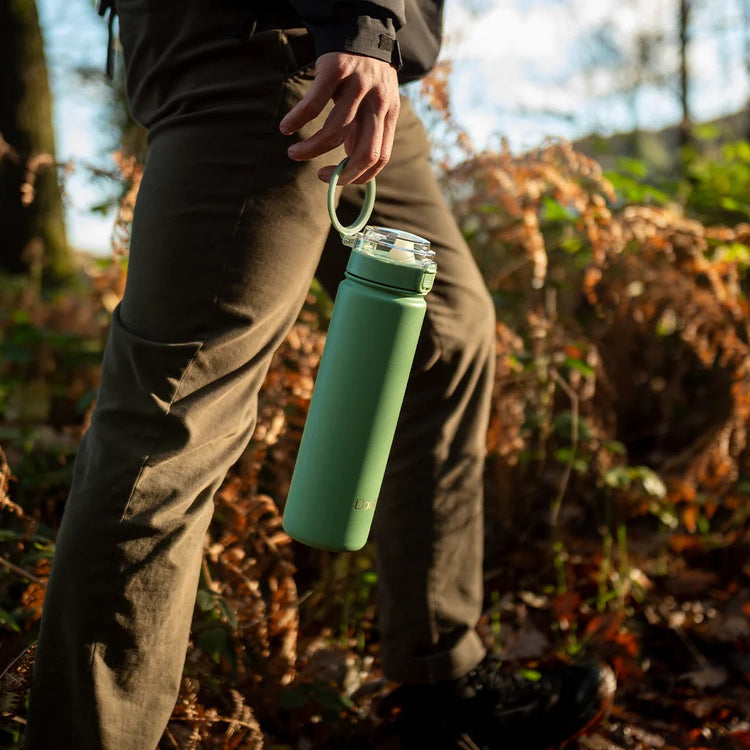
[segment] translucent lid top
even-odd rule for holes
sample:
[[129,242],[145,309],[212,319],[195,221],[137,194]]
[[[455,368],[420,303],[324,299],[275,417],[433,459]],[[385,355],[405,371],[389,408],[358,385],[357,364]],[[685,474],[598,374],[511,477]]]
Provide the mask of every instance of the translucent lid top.
[[[429,241],[417,235],[404,231],[385,227],[373,226],[366,226],[363,231],[358,233],[351,238],[351,247],[356,251],[390,263],[424,269],[435,265],[433,258],[435,254],[432,249]],[[349,244],[346,237],[345,242]]]
[[437,265],[433,259],[435,253],[431,250],[429,241],[411,233],[384,227],[366,226],[363,231],[342,238],[345,244],[350,245],[353,251],[350,256],[346,271],[348,277],[355,278],[405,292],[424,295],[431,289],[437,272]]

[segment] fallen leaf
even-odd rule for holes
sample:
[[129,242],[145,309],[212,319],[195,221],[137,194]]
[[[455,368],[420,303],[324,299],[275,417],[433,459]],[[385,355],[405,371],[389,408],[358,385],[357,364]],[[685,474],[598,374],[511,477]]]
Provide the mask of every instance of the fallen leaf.
[[690,681],[693,686],[700,690],[704,690],[708,688],[718,688],[726,682],[729,676],[727,670],[722,667],[706,667],[702,669],[684,673],[681,677]]

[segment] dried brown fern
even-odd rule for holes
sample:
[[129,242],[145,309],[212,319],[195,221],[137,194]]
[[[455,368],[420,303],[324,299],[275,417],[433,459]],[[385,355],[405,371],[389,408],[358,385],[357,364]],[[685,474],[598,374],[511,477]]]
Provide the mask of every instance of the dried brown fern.
[[[494,498],[518,495],[518,458],[522,451],[549,456],[554,448],[553,415],[572,406],[587,425],[587,445],[590,486],[613,465],[614,456],[600,447],[605,439],[620,439],[629,444],[627,404],[631,404],[644,429],[652,431],[651,450],[616,459],[645,461],[669,480],[669,502],[684,502],[706,492],[714,504],[732,496],[735,483],[748,462],[748,423],[750,419],[749,306],[741,287],[743,270],[727,248],[750,244],[749,226],[709,227],[683,217],[675,207],[628,206],[616,210],[616,195],[597,163],[564,143],[550,142],[538,149],[515,156],[505,144],[499,151],[472,154],[446,173],[446,187],[491,291],[514,297],[511,317],[503,317],[521,340],[499,339],[495,413],[489,430],[490,477],[504,489],[488,488]],[[701,404],[685,390],[699,375],[710,382],[716,404]],[[588,359],[591,376],[564,367],[571,350]],[[549,461],[545,474],[551,482],[563,483],[564,465],[551,473]],[[691,422],[679,422],[676,415],[687,407],[696,413]],[[654,403],[654,418],[643,412],[644,391]],[[522,417],[535,416],[536,432],[521,427]],[[527,357],[527,368],[518,369],[518,356]],[[580,316],[587,304],[596,315]],[[572,259],[588,257],[585,265]]]
[[724,258],[720,248],[734,243],[749,244],[747,226],[709,228],[664,209],[629,207],[617,217],[626,249],[609,253],[600,265],[596,283],[587,287],[588,299],[612,320],[624,320],[656,337],[659,330],[678,338],[696,362],[684,366],[723,372],[730,385],[724,396],[729,406],[723,414],[711,404],[691,404],[697,410],[703,409],[721,416],[678,454],[666,457],[660,468],[667,477],[673,476],[671,500],[690,501],[696,489],[710,493],[716,499],[731,493],[747,453],[750,417],[750,332],[748,304],[740,288],[740,273],[736,263]]
[[0,675],[0,726],[5,726],[10,724],[15,720],[20,708],[24,703],[31,684],[31,678],[36,645],[34,644],[25,650],[10,663]]
[[9,493],[9,485],[13,477],[4,452],[0,447],[0,510],[6,510],[21,520],[25,518],[25,514],[22,508],[16,503],[11,500]]

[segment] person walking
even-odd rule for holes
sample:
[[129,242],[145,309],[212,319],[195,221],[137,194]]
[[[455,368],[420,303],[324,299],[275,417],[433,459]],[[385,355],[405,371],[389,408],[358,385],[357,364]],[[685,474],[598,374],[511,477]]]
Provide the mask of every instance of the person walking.
[[92,421],[81,446],[57,542],[41,625],[26,738],[26,750],[152,750],[160,740],[178,693],[214,492],[251,438],[255,423],[257,396],[272,355],[297,317],[314,275],[333,294],[347,261],[326,210],[326,188],[336,164],[348,155],[337,204],[344,224],[358,215],[366,181],[378,177],[373,223],[410,231],[432,242],[438,269],[374,523],[382,664],[385,675],[400,685],[388,699],[400,708],[402,748],[454,747],[462,733],[490,748],[558,746],[591,727],[604,711],[605,667],[574,664],[529,680],[507,672],[488,656],[475,628],[482,609],[483,471],[495,358],[495,316],[491,297],[434,178],[426,132],[398,85],[426,74],[438,55],[442,32],[443,2],[424,0],[103,0],[100,11],[117,12],[131,114],[148,129],[149,149],[135,210],[125,293],[114,312]]

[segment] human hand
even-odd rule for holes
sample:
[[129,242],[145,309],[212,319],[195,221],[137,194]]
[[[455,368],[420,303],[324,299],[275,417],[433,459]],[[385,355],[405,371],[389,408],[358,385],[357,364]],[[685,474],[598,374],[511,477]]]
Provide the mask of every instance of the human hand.
[[[335,103],[322,127],[307,139],[289,146],[288,156],[295,161],[306,161],[326,153],[344,144],[349,160],[339,179],[339,184],[364,184],[377,175],[389,160],[400,106],[397,75],[395,68],[389,63],[370,57],[345,52],[332,52],[321,55],[317,60],[315,78],[304,96],[279,124],[281,132],[288,135],[297,131],[320,114],[331,99]],[[336,165],[329,165],[318,170],[318,178],[329,183]]]

